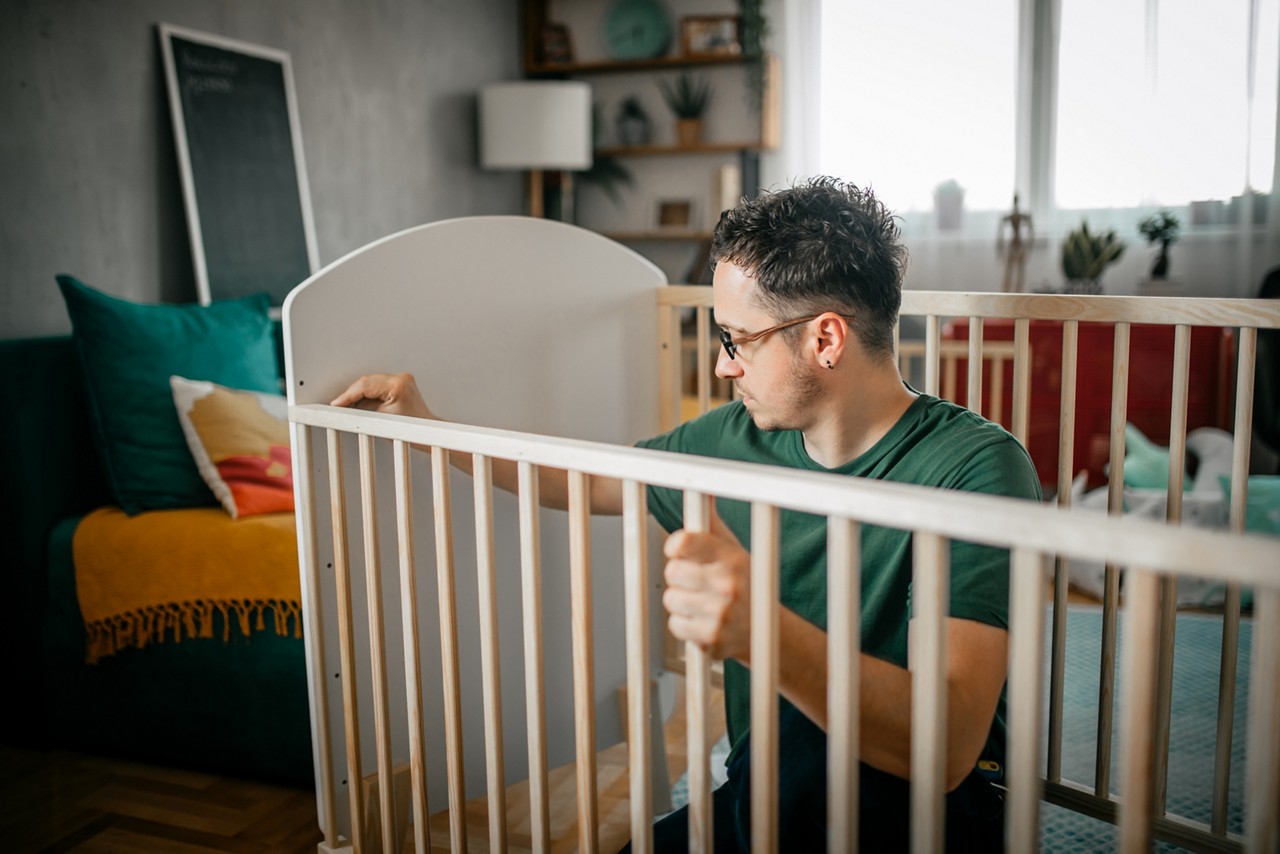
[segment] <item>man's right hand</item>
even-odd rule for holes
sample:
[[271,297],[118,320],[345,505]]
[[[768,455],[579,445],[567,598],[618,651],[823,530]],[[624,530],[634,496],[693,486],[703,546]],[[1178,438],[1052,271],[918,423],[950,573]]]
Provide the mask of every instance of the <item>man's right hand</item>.
[[412,375],[406,372],[395,374],[376,374],[364,375],[351,384],[345,391],[332,401],[330,405],[349,407],[365,410],[433,419],[437,419],[425,403]]

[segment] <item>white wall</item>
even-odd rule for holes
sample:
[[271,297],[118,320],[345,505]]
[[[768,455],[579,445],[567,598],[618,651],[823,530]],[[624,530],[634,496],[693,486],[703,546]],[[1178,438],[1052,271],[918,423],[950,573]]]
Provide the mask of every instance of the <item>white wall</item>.
[[65,333],[70,327],[52,276],[64,271],[113,294],[140,301],[193,301],[196,293],[155,23],[164,22],[284,50],[292,57],[321,264],[325,264],[378,237],[427,221],[460,215],[521,212],[524,192],[517,174],[479,172],[475,151],[474,92],[485,82],[519,76],[519,18],[516,4],[500,0],[376,0],[354,3],[337,0],[185,0],[180,4],[157,0],[54,0],[8,3],[0,27],[0,193],[0,338]]

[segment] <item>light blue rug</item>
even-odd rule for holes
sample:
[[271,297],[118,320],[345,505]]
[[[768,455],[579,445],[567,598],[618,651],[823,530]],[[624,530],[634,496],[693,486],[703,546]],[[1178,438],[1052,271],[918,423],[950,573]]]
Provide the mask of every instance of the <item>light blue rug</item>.
[[[1222,625],[1221,616],[1179,613],[1176,626],[1167,805],[1167,813],[1208,824],[1211,814]],[[1092,789],[1097,736],[1097,709],[1102,617],[1101,608],[1072,608],[1068,611],[1064,696],[1062,777]],[[1047,852],[1091,852],[1116,850],[1118,830],[1112,825],[1045,803],[1041,809],[1041,850]],[[1227,830],[1242,833],[1245,728],[1251,623],[1242,619],[1238,652]],[[1112,791],[1118,794],[1121,772],[1119,737],[1120,713],[1117,694],[1114,716]],[[1119,647],[1123,649],[1125,620],[1122,612],[1119,623]],[[1182,851],[1174,845],[1159,844],[1157,851]],[[1046,651],[1050,630],[1046,620]]]

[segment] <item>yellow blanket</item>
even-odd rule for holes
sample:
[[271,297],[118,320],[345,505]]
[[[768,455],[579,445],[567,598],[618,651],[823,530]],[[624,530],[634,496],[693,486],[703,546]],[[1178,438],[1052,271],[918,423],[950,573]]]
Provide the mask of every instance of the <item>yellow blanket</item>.
[[76,528],[73,543],[77,593],[88,636],[87,660],[92,663],[125,647],[145,647],[149,642],[188,637],[213,638],[215,613],[222,615],[223,641],[227,642],[233,618],[246,638],[252,629],[265,630],[265,610],[272,609],[275,633],[286,636],[292,619],[292,636],[301,637],[300,587],[293,513],[277,513],[233,519],[221,508],[150,511],[129,518],[117,507],[105,507],[88,514]]

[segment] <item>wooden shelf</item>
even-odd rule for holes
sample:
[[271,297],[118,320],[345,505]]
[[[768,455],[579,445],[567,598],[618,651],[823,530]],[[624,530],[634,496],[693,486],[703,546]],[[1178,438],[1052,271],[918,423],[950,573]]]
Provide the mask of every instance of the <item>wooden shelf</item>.
[[763,151],[765,147],[759,140],[749,142],[720,142],[702,143],[692,146],[670,145],[618,146],[598,149],[594,153],[598,156],[639,156],[697,154],[712,154],[737,153],[743,151]]
[[618,73],[674,69],[692,67],[741,64],[750,61],[741,54],[719,56],[665,56],[648,59],[619,61],[601,60],[581,62],[527,64],[525,70],[526,76],[541,77],[598,73]]
[[674,229],[657,229],[648,231],[628,232],[601,232],[602,235],[619,242],[652,242],[667,241],[676,242],[709,241],[713,234],[709,231],[697,231],[672,228]]

